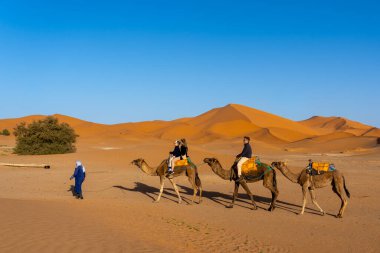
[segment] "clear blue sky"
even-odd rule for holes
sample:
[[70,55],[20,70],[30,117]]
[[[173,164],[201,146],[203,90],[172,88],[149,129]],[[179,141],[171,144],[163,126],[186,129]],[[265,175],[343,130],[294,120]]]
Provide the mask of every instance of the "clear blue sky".
[[0,83],[1,101],[0,118],[17,117],[33,114],[49,114],[60,113],[102,123],[114,123],[160,119],[168,120],[181,117],[197,115],[210,109],[232,103],[243,104],[296,120],[304,119],[314,115],[341,116],[380,127],[380,1],[283,1],[222,1],[158,1],[111,1],[38,1],[0,0]]

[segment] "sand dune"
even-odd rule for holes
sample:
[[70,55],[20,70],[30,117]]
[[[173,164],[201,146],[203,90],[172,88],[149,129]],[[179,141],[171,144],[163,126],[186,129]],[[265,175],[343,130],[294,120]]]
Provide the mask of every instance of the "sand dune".
[[369,131],[372,131],[373,136],[380,137],[380,133],[377,131],[378,129],[361,123],[344,118],[340,117],[325,117],[315,116],[311,118],[300,122],[300,123],[304,125],[323,132],[324,133],[331,133],[339,131],[353,134],[357,136],[363,135]]
[[[337,140],[347,140],[350,144],[350,148],[367,148],[372,145],[367,145],[363,138],[353,138],[362,136],[371,137],[380,137],[380,129],[339,117],[313,117],[303,121],[297,122],[249,107],[235,104],[230,104],[220,108],[216,108],[198,116],[190,118],[183,118],[171,121],[152,121],[132,123],[124,123],[112,125],[99,124],[85,121],[71,117],[57,114],[53,115],[63,122],[70,124],[83,139],[102,142],[102,138],[113,138],[126,140],[151,139],[158,139],[167,140],[171,144],[172,140],[184,137],[196,143],[204,143],[219,140],[231,141],[245,135],[249,135],[256,141],[276,147],[282,147],[286,144],[292,150],[306,150],[314,144],[326,144],[320,146],[327,147],[331,150],[338,150],[342,145],[335,146]],[[12,129],[19,123],[23,121],[27,123],[46,117],[41,115],[36,115],[15,119],[6,119],[0,120],[0,129],[6,128]],[[310,145],[303,145],[310,142]]]
[[340,153],[360,151],[361,152],[365,151],[369,152],[373,149],[374,152],[378,146],[377,142],[377,138],[371,137],[358,137],[334,138],[335,134],[327,136],[330,137],[325,139],[326,135],[321,138],[317,138],[307,139],[293,143],[285,145],[287,150],[295,152],[319,152],[324,153],[331,152]]

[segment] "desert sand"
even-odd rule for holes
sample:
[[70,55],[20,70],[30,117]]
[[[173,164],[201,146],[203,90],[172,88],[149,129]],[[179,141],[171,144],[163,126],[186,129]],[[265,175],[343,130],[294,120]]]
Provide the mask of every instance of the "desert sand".
[[[11,153],[16,141],[13,136],[0,136],[0,162],[17,163],[49,163],[52,169],[34,168],[19,168],[0,166],[1,181],[0,188],[0,223],[2,234],[0,238],[0,252],[380,252],[380,206],[379,197],[380,160],[379,129],[339,117],[314,117],[308,120],[298,122],[240,105],[229,105],[192,118],[185,118],[172,121],[158,121],[105,125],[88,122],[62,115],[56,115],[60,121],[70,123],[79,135],[76,154],[37,156],[19,156]],[[206,157],[217,157],[226,169],[230,167],[236,154],[242,150],[242,135],[251,135],[254,152],[264,162],[287,161],[291,170],[297,172],[307,165],[307,159],[332,162],[345,176],[351,196],[343,219],[334,218],[340,207],[340,201],[329,187],[316,190],[318,202],[328,214],[321,216],[308,198],[307,210],[303,216],[296,215],[301,210],[302,194],[300,186],[289,181],[278,171],[277,176],[280,194],[275,212],[268,212],[271,194],[260,182],[249,185],[259,206],[257,211],[252,210],[248,197],[241,188],[238,202],[232,210],[225,207],[230,203],[234,182],[220,180],[202,160]],[[159,191],[159,179],[144,174],[130,163],[134,159],[142,157],[154,167],[167,157],[173,140],[185,136],[188,140],[192,160],[199,165],[199,174],[204,188],[203,203],[190,205],[193,190],[185,177],[176,179],[185,202],[178,204],[176,195],[168,181],[165,185],[165,190],[160,203],[152,203]],[[69,179],[73,171],[76,160],[81,160],[86,167],[87,177],[83,185],[85,200],[75,200],[70,189],[73,184]],[[15,119],[0,120],[0,129],[6,128],[11,129],[22,121],[28,122],[45,117],[41,115]]]

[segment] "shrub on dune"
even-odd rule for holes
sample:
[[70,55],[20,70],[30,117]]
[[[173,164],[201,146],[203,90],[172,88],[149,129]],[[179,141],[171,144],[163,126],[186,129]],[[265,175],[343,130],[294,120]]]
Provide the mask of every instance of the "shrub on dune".
[[0,135],[9,136],[10,134],[10,133],[8,129],[4,129],[1,133],[0,131]]
[[57,118],[50,116],[42,120],[35,121],[27,126],[25,122],[23,122],[15,127],[14,134],[16,137],[16,146],[14,150],[15,154],[28,155],[58,154],[68,153],[72,153],[76,151],[75,143],[77,136],[73,128],[66,123],[59,123]]

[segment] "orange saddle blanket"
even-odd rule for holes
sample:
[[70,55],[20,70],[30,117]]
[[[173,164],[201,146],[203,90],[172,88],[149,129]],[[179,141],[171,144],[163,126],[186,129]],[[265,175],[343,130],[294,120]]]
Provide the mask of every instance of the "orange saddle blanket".
[[175,167],[180,166],[188,166],[189,165],[188,160],[189,159],[185,159],[183,160],[179,160],[175,162]]
[[242,173],[244,174],[248,174],[253,172],[257,172],[258,168],[257,167],[256,161],[257,157],[252,157],[252,158],[243,163],[242,168]]
[[312,164],[312,168],[318,171],[329,171],[330,163],[322,162],[313,162]]

